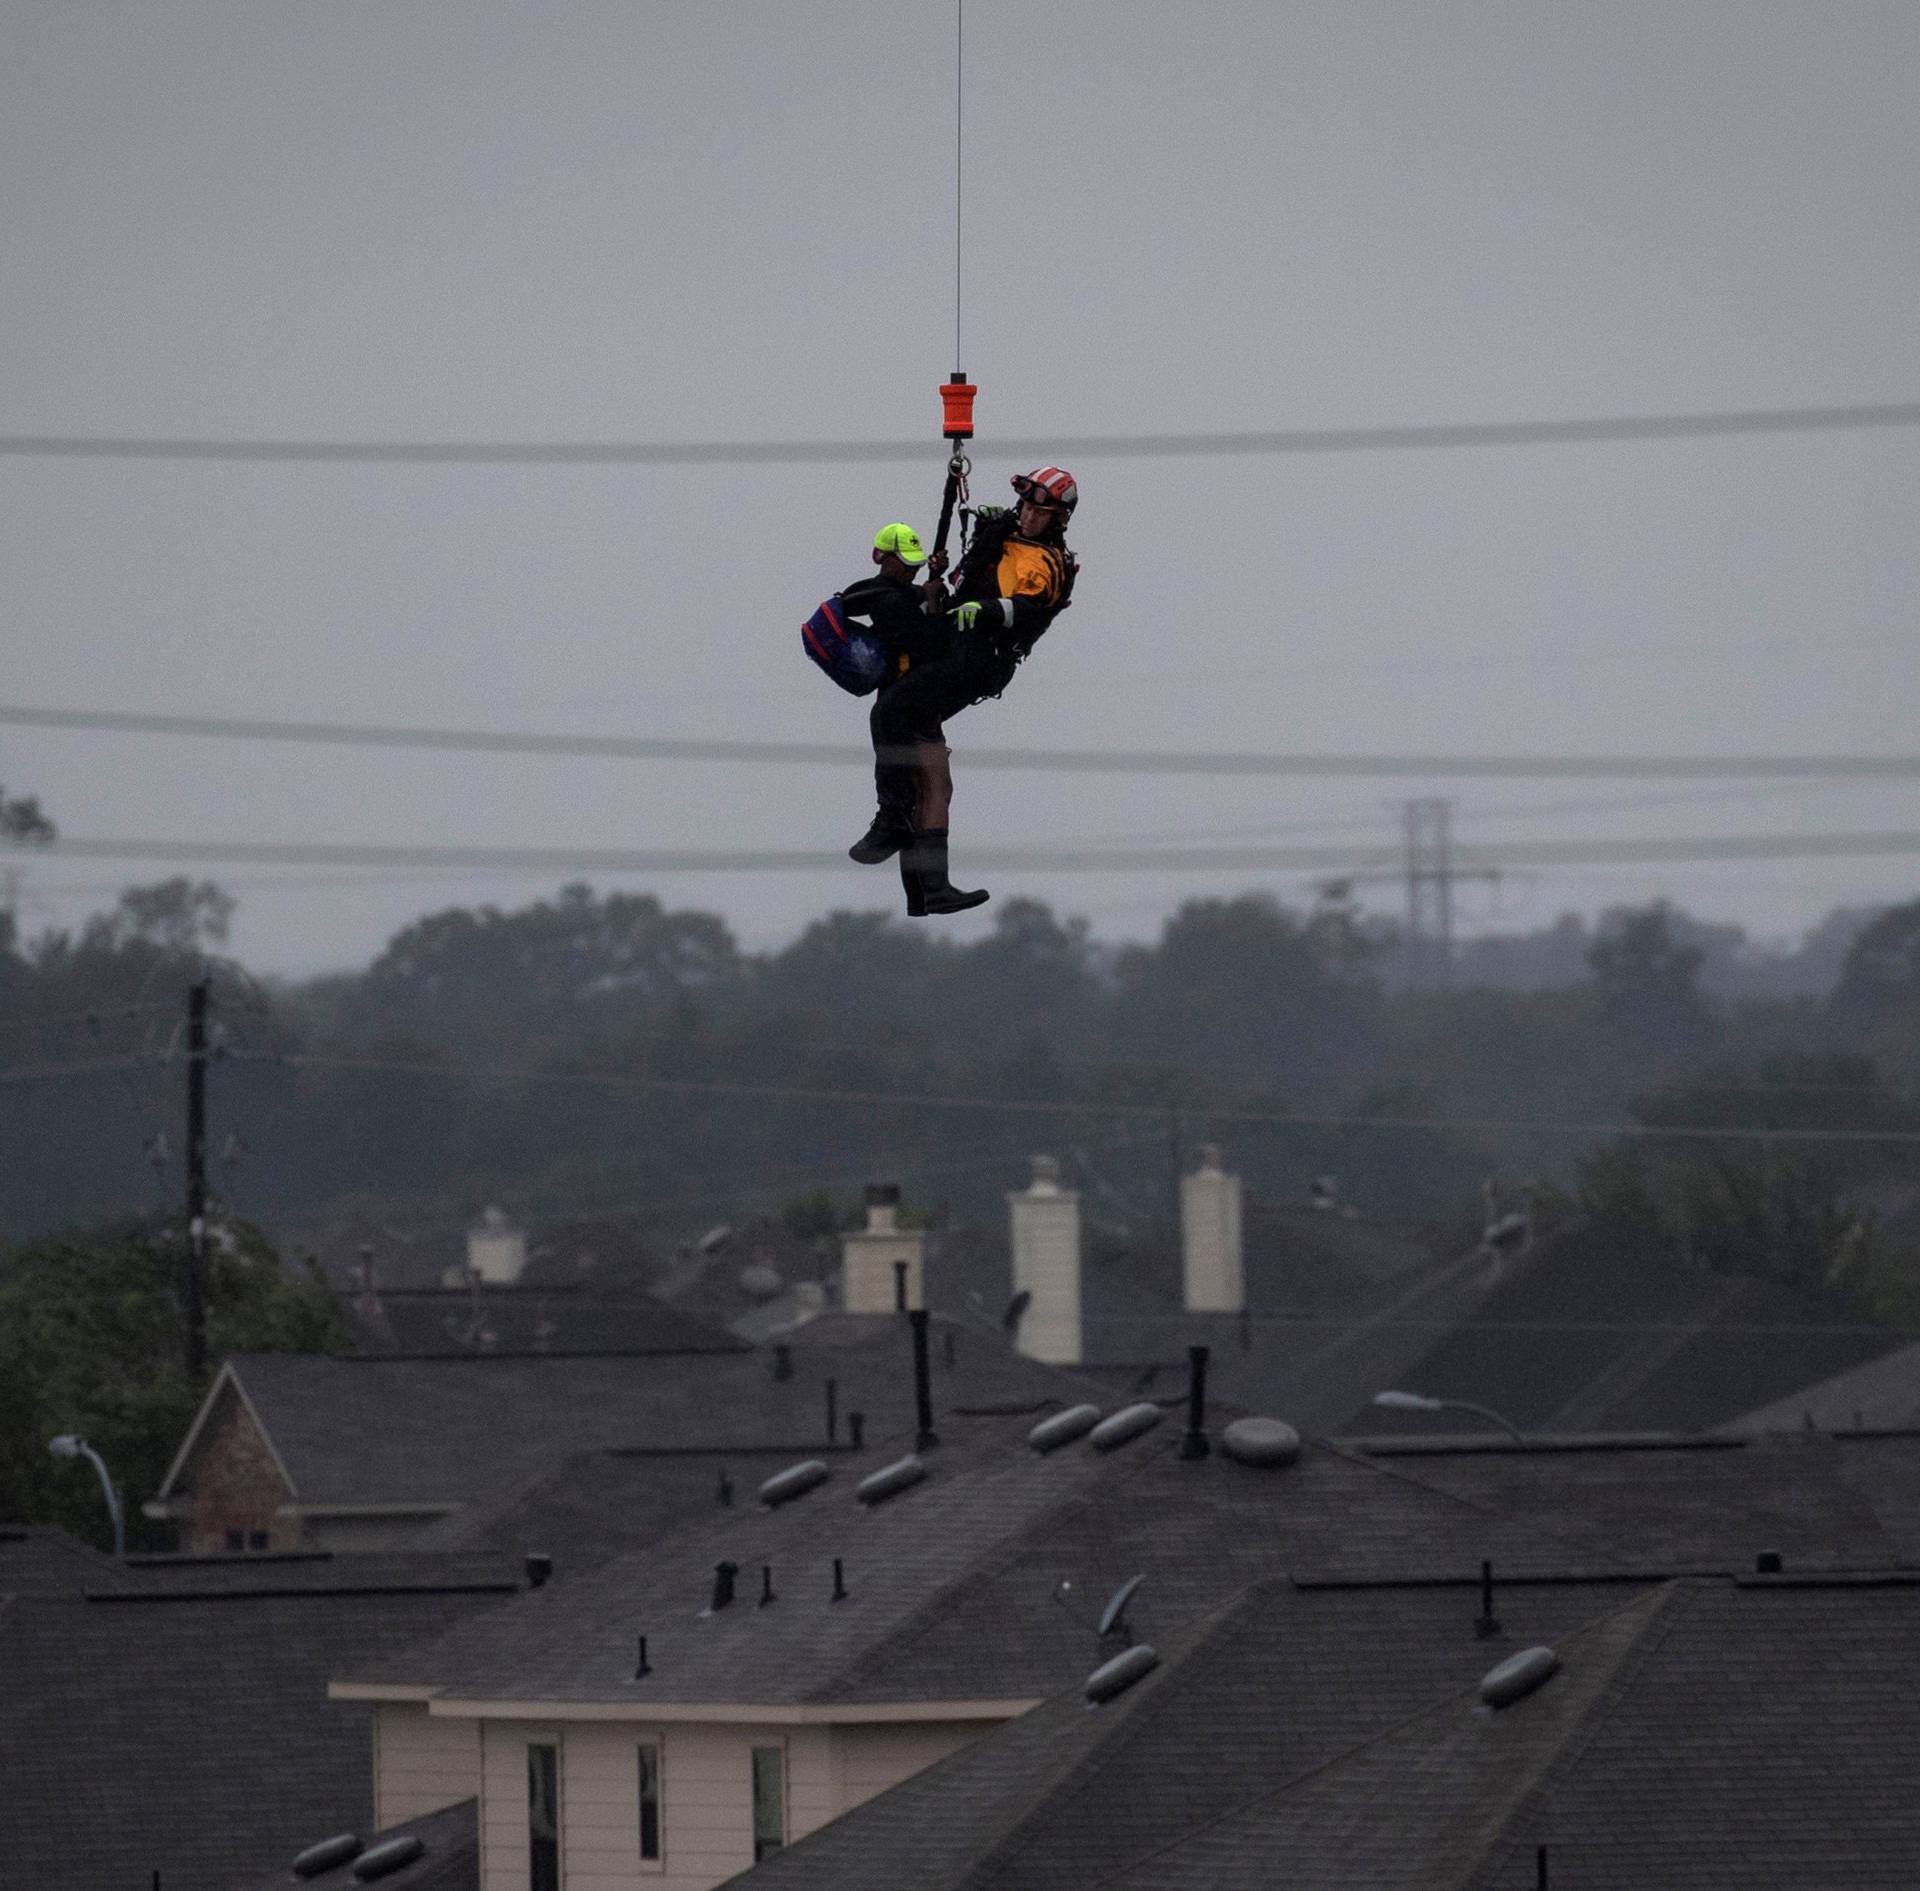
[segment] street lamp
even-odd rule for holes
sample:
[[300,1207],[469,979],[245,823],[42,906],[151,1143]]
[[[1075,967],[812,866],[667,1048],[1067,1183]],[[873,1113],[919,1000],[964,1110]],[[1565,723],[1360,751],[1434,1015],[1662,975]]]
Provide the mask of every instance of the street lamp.
[[1402,1390],[1383,1390],[1372,1396],[1371,1404],[1385,1409],[1429,1413],[1460,1411],[1477,1416],[1502,1429],[1517,1443],[1524,1443],[1523,1434],[1509,1420],[1487,1407],[1464,1400],[1434,1398]]
[[49,1452],[56,1458],[66,1460],[84,1458],[92,1464],[99,1478],[113,1524],[115,1556],[123,1558],[125,1553],[125,1529],[123,1508],[105,1463],[101,1456],[77,1434],[60,1434],[49,1441]]

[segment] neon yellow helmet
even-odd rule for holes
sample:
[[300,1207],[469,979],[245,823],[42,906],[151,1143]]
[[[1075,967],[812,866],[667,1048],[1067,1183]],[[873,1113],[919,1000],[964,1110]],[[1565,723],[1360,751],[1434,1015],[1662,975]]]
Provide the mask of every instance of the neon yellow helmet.
[[896,522],[884,526],[874,539],[875,550],[897,556],[907,566],[916,567],[926,562],[927,555],[917,532],[907,524]]

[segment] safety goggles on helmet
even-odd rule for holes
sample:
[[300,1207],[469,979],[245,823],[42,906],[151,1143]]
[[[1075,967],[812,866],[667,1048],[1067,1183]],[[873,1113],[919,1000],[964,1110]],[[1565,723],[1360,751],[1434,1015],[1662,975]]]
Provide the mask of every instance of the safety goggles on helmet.
[[1014,476],[1010,483],[1023,500],[1070,514],[1077,505],[1078,493],[1077,484],[1069,473],[1056,466],[1043,466],[1027,474]]

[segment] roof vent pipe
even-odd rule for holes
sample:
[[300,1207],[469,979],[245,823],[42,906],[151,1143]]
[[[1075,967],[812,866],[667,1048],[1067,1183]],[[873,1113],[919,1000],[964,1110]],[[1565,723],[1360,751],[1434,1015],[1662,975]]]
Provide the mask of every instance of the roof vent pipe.
[[758,1494],[761,1501],[771,1509],[805,1495],[832,1476],[831,1468],[825,1461],[816,1458],[804,1461],[768,1478],[760,1485]]
[[530,1552],[524,1556],[524,1568],[527,1585],[530,1589],[537,1589],[545,1585],[552,1575],[554,1565],[552,1555]]
[[651,1671],[648,1655],[648,1638],[644,1633],[637,1637],[637,1655],[634,1679],[638,1680],[646,1677]]
[[773,1603],[776,1599],[772,1583],[771,1564],[763,1564],[763,1590],[757,1606],[763,1608]]
[[1140,1643],[1129,1648],[1095,1670],[1084,1683],[1084,1693],[1090,1707],[1097,1707],[1119,1696],[1158,1665],[1159,1657],[1151,1644]]
[[843,1559],[836,1557],[833,1562],[834,1588],[830,1599],[835,1602],[847,1599],[848,1595],[844,1580]]
[[786,1382],[792,1378],[792,1350],[789,1344],[783,1342],[773,1345],[773,1377],[776,1382]]
[[829,1376],[825,1381],[825,1406],[826,1438],[829,1445],[837,1442],[837,1380]]
[[1150,1401],[1142,1401],[1120,1409],[1099,1422],[1088,1434],[1088,1440],[1095,1450],[1104,1453],[1120,1447],[1158,1424],[1162,1416],[1161,1409]]
[[734,1599],[735,1579],[738,1573],[738,1565],[730,1561],[722,1561],[715,1565],[713,1588],[708,1613],[716,1613],[730,1606]]
[[1559,1658],[1551,1647],[1535,1646],[1517,1652],[1487,1672],[1480,1683],[1479,1691],[1482,1702],[1497,1711],[1527,1696],[1546,1683],[1560,1668]]
[[858,1502],[870,1507],[912,1487],[926,1477],[926,1467],[918,1455],[909,1455],[867,1476],[856,1487],[855,1495]]
[[1027,1442],[1037,1452],[1044,1454],[1083,1437],[1100,1422],[1102,1415],[1098,1407],[1082,1402],[1039,1421],[1028,1431]]
[[1210,1352],[1206,1344],[1189,1345],[1189,1394],[1188,1427],[1178,1454],[1183,1461],[1199,1461],[1209,1456],[1210,1444],[1205,1428],[1205,1399],[1206,1375]]
[[1493,1604],[1493,1578],[1491,1561],[1483,1560],[1481,1566],[1481,1599],[1480,1612],[1474,1622],[1475,1635],[1483,1640],[1500,1634],[1501,1625],[1494,1613]]
[[292,1861],[291,1872],[296,1879],[309,1879],[357,1857],[362,1849],[362,1841],[355,1834],[343,1833],[319,1842],[305,1849]]
[[915,1453],[938,1446],[939,1440],[933,1429],[928,1342],[928,1312],[923,1308],[910,1311],[918,1431],[915,1444]]
[[424,1841],[418,1835],[407,1835],[392,1839],[371,1848],[359,1856],[352,1867],[352,1877],[361,1883],[370,1882],[394,1873],[423,1856],[425,1851]]
[[1549,1891],[1548,1870],[1548,1847],[1542,1842],[1536,1846],[1536,1891]]
[[717,1492],[718,1504],[722,1507],[731,1507],[734,1500],[734,1489],[732,1481],[727,1471],[723,1469],[719,1472]]
[[856,1452],[864,1449],[864,1428],[865,1416],[863,1412],[855,1410],[848,1413],[849,1447]]

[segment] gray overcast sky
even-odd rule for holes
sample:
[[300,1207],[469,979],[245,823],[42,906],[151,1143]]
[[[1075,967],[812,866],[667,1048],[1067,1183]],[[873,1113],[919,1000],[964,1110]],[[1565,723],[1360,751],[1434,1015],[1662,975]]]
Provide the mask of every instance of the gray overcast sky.
[[[0,433],[540,440],[929,439],[926,466],[499,468],[2,461],[6,702],[548,731],[857,741],[865,715],[799,659],[799,617],[862,569],[871,531],[896,515],[931,529],[941,480],[935,385],[952,365],[952,0],[530,6],[8,1],[0,9]],[[976,493],[1005,495],[998,437],[1536,419],[1912,400],[1920,260],[1920,6],[1846,4],[1160,4],[967,0],[964,366],[982,386]],[[970,845],[1146,836],[1391,839],[1401,785],[968,775],[967,744],[1397,752],[1910,752],[1915,742],[1916,431],[1286,458],[1086,461],[1079,598],[1004,699],[957,721],[956,877]],[[851,840],[871,805],[854,770],[454,757],[0,730],[0,781],[39,796],[73,837],[820,848]],[[1506,784],[1455,790],[1460,839],[1917,827],[1914,792]],[[1770,932],[1800,927],[1836,901],[1911,897],[1920,860],[1552,871],[1501,890],[1500,924],[1662,892]],[[292,892],[259,871],[209,869],[242,890],[236,949],[265,970],[352,964],[430,905],[528,899],[553,882],[314,875]],[[832,906],[892,904],[893,880],[845,871],[663,880],[663,898],[722,910],[750,944],[773,943]],[[1248,876],[995,878],[1089,915],[1102,935],[1148,934],[1177,900]],[[50,859],[27,876],[28,923],[76,916],[111,868]],[[1465,891],[1469,923],[1496,917],[1490,894]]]

